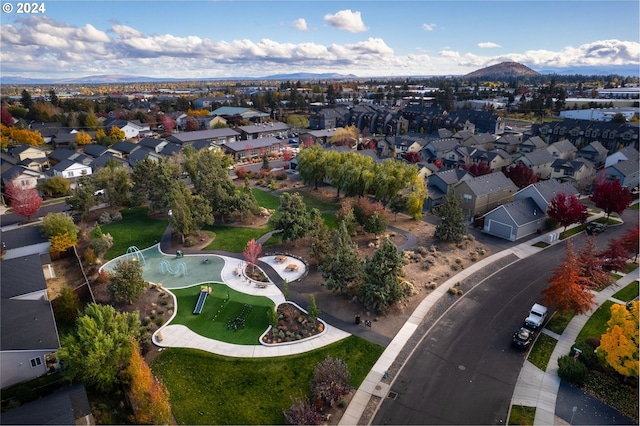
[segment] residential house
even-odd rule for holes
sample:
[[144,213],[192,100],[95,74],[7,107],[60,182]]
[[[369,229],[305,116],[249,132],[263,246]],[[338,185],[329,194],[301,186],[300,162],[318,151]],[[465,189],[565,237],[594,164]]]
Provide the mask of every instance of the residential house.
[[50,243],[44,235],[41,226],[25,226],[3,231],[0,236],[2,246],[4,251],[3,259],[8,260],[33,254],[44,255],[49,255],[49,251]]
[[226,128],[221,128],[219,129],[203,130],[173,134],[167,137],[167,141],[184,147],[192,144],[197,141],[207,141],[213,146],[221,146],[225,144],[234,142],[240,139],[240,133],[234,129]]
[[69,160],[86,165],[88,165],[93,161],[92,157],[84,154],[77,151],[66,148],[59,148],[52,151],[49,155],[50,164],[54,165],[65,160]]
[[510,134],[502,134],[494,143],[494,149],[501,149],[505,151],[510,154],[517,152],[518,147],[521,143],[522,139],[520,135]]
[[[471,146],[475,147],[479,149],[488,150],[493,150],[496,139],[494,135],[487,133],[483,133],[481,134],[471,134],[465,137],[461,141],[461,145],[466,146]],[[454,138],[458,136],[457,133]]]
[[121,157],[125,159],[135,151],[141,147],[136,143],[131,142],[127,141],[121,141],[115,143],[108,148],[108,151],[113,153],[116,155]]
[[229,105],[233,104],[234,100],[234,95],[223,95],[225,96],[211,97],[205,97],[196,99],[192,102],[197,109],[207,109],[212,110],[213,107],[217,105]]
[[620,181],[621,186],[631,189],[636,189],[639,185],[639,165],[638,161],[630,160],[625,161],[621,161],[605,168],[605,180],[610,181],[616,179]]
[[631,147],[625,147],[620,150],[608,156],[605,162],[605,167],[608,167],[621,161],[625,161],[629,160],[633,161],[638,162],[640,161],[640,154],[638,150]]
[[258,120],[268,118],[270,114],[252,108],[244,107],[239,107],[223,106],[212,111],[211,115],[221,116],[227,120],[231,116],[239,116],[243,120]]
[[459,145],[445,154],[444,158],[441,160],[443,164],[442,167],[445,169],[450,169],[465,166],[471,165],[473,156],[478,150],[478,148]]
[[126,167],[128,164],[127,160],[123,159],[121,156],[117,155],[109,151],[107,151],[101,155],[93,160],[89,165],[94,172],[104,167],[109,163],[114,163],[121,167]]
[[146,123],[142,123],[138,120],[126,120],[114,118],[110,118],[105,120],[103,124],[104,127],[109,130],[113,127],[116,127],[121,130],[125,133],[125,139],[129,139],[147,136],[151,135],[150,134],[150,126]]
[[39,132],[43,138],[45,143],[51,143],[53,138],[57,133],[63,130],[62,123],[58,122],[46,123],[40,123],[34,122],[30,124],[30,130]]
[[47,155],[45,151],[37,147],[29,145],[19,145],[10,149],[10,154],[14,157],[20,162],[29,159],[35,160],[36,159],[46,159]]
[[129,165],[132,169],[137,162],[148,158],[153,161],[157,161],[164,156],[160,155],[162,154],[156,153],[153,149],[146,147],[139,147],[129,155],[126,158]]
[[327,129],[315,130],[300,133],[299,138],[299,142],[301,145],[308,144],[317,144],[326,145],[333,136],[335,132],[335,128],[331,128]]
[[539,137],[535,136],[522,141],[517,148],[517,152],[522,153],[527,153],[532,152],[543,149],[547,147],[547,143]]
[[419,136],[413,135],[403,135],[399,136],[387,136],[385,139],[386,143],[391,147],[393,153],[396,157],[400,157],[409,152],[420,152],[426,143],[424,139]]
[[326,130],[339,128],[347,125],[350,114],[349,108],[345,106],[340,106],[332,108],[325,108],[309,116],[309,129],[316,130]]
[[554,158],[568,160],[573,160],[578,149],[569,141],[565,139],[554,143],[550,145],[546,148],[554,157]]
[[148,148],[152,149],[155,153],[161,153],[163,148],[169,143],[166,139],[148,138],[142,138],[138,143],[139,146]]
[[489,151],[481,150],[479,149],[472,154],[471,161],[473,163],[478,163],[483,162],[488,165],[492,172],[500,171],[504,168],[509,166],[512,162],[512,156],[505,151],[501,149],[496,149]]
[[481,216],[498,206],[505,203],[512,201],[514,195],[518,190],[517,186],[501,172],[495,172],[459,182],[454,188],[457,196],[461,198],[460,206],[465,212],[470,221],[475,217]]
[[585,146],[577,151],[575,159],[585,159],[591,161],[596,169],[600,169],[605,163],[608,154],[608,150],[598,141],[594,141]]
[[440,139],[431,141],[427,143],[424,147],[422,151],[422,156],[424,160],[430,162],[434,162],[438,160],[442,161],[445,157],[447,153],[453,150],[458,144],[458,140],[454,138],[449,138],[445,139]]
[[1,336],[0,341],[0,388],[4,388],[42,376],[59,368],[56,353],[60,346],[55,320],[51,304],[47,297],[47,285],[42,269],[40,255],[32,254],[2,261],[0,295]]
[[552,169],[551,166],[555,159],[549,151],[545,150],[538,150],[536,151],[528,152],[515,159],[514,163],[520,162],[533,171],[539,179],[545,180],[550,178]]
[[197,124],[199,130],[213,129],[217,127],[226,127],[228,123],[226,119],[221,116],[214,115],[200,116],[189,115],[181,116],[177,122],[178,127],[182,129],[187,129],[187,120],[194,120]]
[[563,183],[552,179],[531,184],[517,192],[514,196],[514,201],[497,207],[484,215],[483,231],[489,234],[512,241],[528,236],[544,228],[547,208],[553,198],[559,193],[567,195],[579,195],[578,190],[569,183]]
[[[166,157],[169,157],[175,154],[179,154],[183,150],[183,146],[173,143],[167,143],[162,149],[161,154]],[[197,141],[192,144],[192,146],[196,146]],[[213,145],[214,147],[217,145]]]
[[84,154],[94,158],[97,158],[104,154],[104,153],[108,151],[108,147],[102,145],[96,144],[87,144],[89,145],[85,145],[82,149]]
[[275,138],[285,139],[292,128],[288,124],[279,122],[269,122],[267,123],[256,123],[251,125],[238,127],[237,129],[240,133],[240,140],[253,140],[262,138],[277,137]]
[[[84,175],[92,175],[92,169],[89,165],[85,165],[81,163],[76,162],[73,160],[63,160],[51,168],[50,172],[52,176],[60,176],[67,179],[75,179],[80,177]],[[93,162],[94,159],[90,160]]]
[[624,147],[631,146],[637,150],[640,137],[640,130],[636,124],[632,123],[623,123],[594,121],[571,119],[564,119],[563,121],[557,122],[548,122],[532,125],[531,132],[534,136],[542,136],[550,144],[563,139],[567,139],[576,146],[588,144],[594,141],[598,141],[611,153],[615,152],[620,146]]
[[24,188],[36,188],[39,179],[42,179],[46,176],[41,172],[20,165],[16,165],[11,167],[1,174],[2,186],[6,186],[10,181],[15,180]]
[[569,182],[579,189],[585,190],[590,187],[594,179],[596,170],[592,163],[588,160],[584,159],[580,160],[568,160],[556,159],[551,166],[552,170],[550,178],[563,182]]
[[226,144],[222,147],[226,153],[232,156],[235,162],[243,162],[250,161],[261,158],[264,155],[274,155],[279,153],[281,148],[287,143],[274,137],[263,137],[263,138],[248,140],[243,140],[232,143]]
[[92,413],[86,390],[83,384],[73,384],[68,386],[60,388],[45,396],[2,413],[2,425],[92,425],[96,423]]
[[474,177],[467,171],[458,167],[458,169],[453,169],[438,171],[430,176],[429,177],[427,183],[427,198],[425,204],[425,210],[430,211],[435,207],[443,203],[445,198],[449,193],[452,188],[462,181],[471,179]]

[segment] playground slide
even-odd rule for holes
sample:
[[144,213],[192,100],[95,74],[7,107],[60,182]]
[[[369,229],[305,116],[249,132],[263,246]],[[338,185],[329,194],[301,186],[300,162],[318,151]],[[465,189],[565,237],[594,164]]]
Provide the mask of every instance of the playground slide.
[[208,292],[206,291],[201,291],[194,310],[192,314],[200,314],[202,311]]

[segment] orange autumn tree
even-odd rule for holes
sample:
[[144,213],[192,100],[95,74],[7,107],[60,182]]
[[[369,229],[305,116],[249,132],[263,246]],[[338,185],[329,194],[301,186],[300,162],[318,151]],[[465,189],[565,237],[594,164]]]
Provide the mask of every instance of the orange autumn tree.
[[171,412],[169,401],[169,394],[167,388],[160,380],[153,376],[150,368],[140,353],[139,345],[135,339],[131,339],[132,347],[130,362],[128,367],[122,372],[123,380],[126,385],[128,398],[133,411],[132,424],[147,424],[164,425],[172,423]]
[[572,312],[578,315],[583,314],[589,311],[593,302],[594,296],[590,291],[588,278],[584,276],[581,266],[573,249],[573,245],[570,241],[566,241],[565,257],[561,264],[555,269],[552,276],[549,280],[550,286],[543,291],[543,297],[542,302],[553,307],[562,315]]
[[620,374],[626,377],[638,377],[639,371],[639,353],[640,335],[639,328],[640,324],[639,319],[640,302],[634,301],[628,307],[621,304],[613,304],[611,307],[611,317],[607,324],[607,332],[601,336],[600,345],[597,351],[599,355],[605,359],[608,364]]

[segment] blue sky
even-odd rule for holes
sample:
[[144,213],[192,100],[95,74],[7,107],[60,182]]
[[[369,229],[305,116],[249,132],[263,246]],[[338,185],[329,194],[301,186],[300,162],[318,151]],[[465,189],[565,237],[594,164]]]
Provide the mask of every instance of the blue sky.
[[558,70],[611,65],[640,66],[639,1],[420,1],[180,1],[151,0],[125,1],[50,1],[44,1],[45,13],[17,14],[18,2],[4,2],[1,17],[0,72],[4,75],[38,78],[69,78],[103,74],[136,75],[154,77],[189,78],[257,76],[298,72],[332,72],[362,76],[463,74],[504,61],[517,61],[537,70]]

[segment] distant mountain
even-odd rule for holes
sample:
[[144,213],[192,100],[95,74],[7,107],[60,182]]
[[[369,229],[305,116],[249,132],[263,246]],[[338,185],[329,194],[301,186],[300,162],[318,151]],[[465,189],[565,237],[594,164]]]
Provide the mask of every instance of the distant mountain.
[[351,74],[346,75],[337,73],[292,73],[290,74],[281,74],[271,75],[263,77],[263,79],[283,80],[306,79],[346,79],[359,78],[355,75]]
[[541,74],[522,64],[515,62],[503,62],[498,64],[480,69],[465,75],[464,78],[482,78],[491,79],[510,78],[517,77],[538,76]]
[[4,76],[0,77],[0,84],[16,84],[20,85],[29,84],[37,85],[44,84],[106,84],[129,83],[140,83],[170,81],[194,81],[217,80],[291,80],[314,79],[340,79],[357,78],[357,76],[350,74],[346,75],[337,73],[293,73],[289,74],[280,74],[261,77],[237,77],[197,78],[156,78],[143,76],[129,75],[95,75],[83,77],[58,79],[39,79],[25,78],[18,76]]

